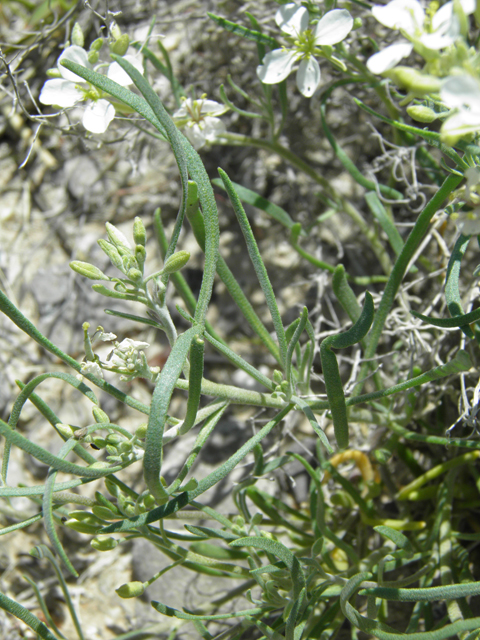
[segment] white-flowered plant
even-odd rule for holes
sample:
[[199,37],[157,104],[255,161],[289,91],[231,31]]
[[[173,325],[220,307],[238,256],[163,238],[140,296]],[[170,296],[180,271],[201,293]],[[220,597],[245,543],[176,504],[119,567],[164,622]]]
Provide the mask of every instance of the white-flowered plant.
[[206,95],[203,95],[198,101],[191,98],[183,98],[183,105],[173,115],[174,120],[179,127],[184,127],[184,133],[196,150],[206,145],[216,142],[226,131],[226,127],[223,121],[218,117],[227,111],[228,107],[215,101],[206,99]]
[[372,9],[373,16],[383,25],[394,30],[398,30],[405,39],[392,44],[369,58],[366,65],[372,73],[381,74],[395,67],[403,58],[408,57],[414,49],[427,61],[438,56],[439,50],[454,44],[456,40],[463,35],[463,24],[465,16],[473,13],[475,9],[475,0],[459,0],[458,5],[451,1],[446,3],[437,12],[432,9],[433,3],[426,12],[418,0],[392,0],[386,5],[375,5]]
[[466,74],[462,74],[448,77],[443,84],[440,93],[440,97],[444,104],[454,111],[445,121],[441,128],[441,135],[443,140],[452,146],[461,137],[480,131],[480,81],[474,77]]
[[306,97],[311,97],[318,87],[321,81],[321,73],[319,64],[315,56],[325,55],[321,47],[334,45],[344,40],[350,32],[353,26],[353,18],[347,10],[341,9],[335,9],[326,13],[313,28],[309,28],[309,13],[305,7],[298,6],[294,3],[289,3],[279,8],[275,17],[276,23],[285,34],[289,36],[290,46],[274,50],[266,54],[261,65],[257,67],[257,75],[264,84],[276,84],[282,82],[289,75],[296,63],[299,63],[296,79],[298,89]]
[[[89,56],[86,50],[75,44],[64,50],[57,62],[57,71],[59,76],[46,81],[39,96],[39,101],[45,105],[51,105],[63,108],[73,107],[85,103],[82,121],[84,128],[95,134],[104,133],[115,116],[115,108],[102,92],[69,70],[62,66],[62,61],[69,60],[89,69],[94,69],[93,65],[89,61]],[[107,77],[123,86],[128,86],[133,82],[116,61],[108,66]],[[123,57],[140,71],[142,71],[141,60],[129,54]]]

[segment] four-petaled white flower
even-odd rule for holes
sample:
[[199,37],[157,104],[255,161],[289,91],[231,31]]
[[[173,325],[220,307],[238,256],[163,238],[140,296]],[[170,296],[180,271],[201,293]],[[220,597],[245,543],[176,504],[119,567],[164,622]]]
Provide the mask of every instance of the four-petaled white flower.
[[139,359],[139,351],[149,348],[149,343],[134,340],[127,338],[120,343],[116,345],[114,350],[109,358],[109,362],[111,366],[122,369],[129,373],[134,372],[137,367],[137,363]]
[[205,145],[213,143],[227,131],[225,125],[217,116],[224,114],[229,108],[212,100],[206,100],[204,95],[199,101],[192,98],[184,98],[182,106],[172,115],[179,127],[185,127],[185,134],[195,149],[199,149]]
[[480,80],[470,75],[463,74],[461,75],[448,77],[444,82],[440,91],[440,96],[443,103],[451,109],[456,110],[444,122],[441,128],[441,132],[442,140],[450,145],[454,144],[460,138],[466,135],[480,131]]
[[[408,41],[400,41],[389,46],[370,57],[367,63],[367,67],[372,73],[379,74],[389,70],[396,66],[402,59],[409,56],[414,49],[426,58],[436,56],[435,52],[454,43],[461,35],[461,22],[454,10],[454,3],[451,1],[442,6],[432,17],[428,16],[418,0],[392,0],[386,5],[375,5],[372,9],[372,13],[379,23],[391,29],[398,30]],[[475,0],[460,0],[461,9],[467,16],[475,11]]]
[[[47,80],[42,89],[39,99],[42,104],[58,106],[62,108],[73,107],[79,102],[86,101],[87,105],[84,111],[82,121],[84,128],[93,133],[104,133],[115,116],[115,108],[109,101],[103,98],[103,93],[60,64],[64,60],[69,60],[89,69],[94,68],[89,62],[87,53],[81,46],[73,45],[63,51],[57,62],[57,67],[61,77]],[[132,83],[130,78],[118,63],[114,62],[108,66],[107,76],[112,80],[123,86],[127,86]],[[123,57],[139,71],[143,71],[140,60],[132,56],[127,55]]]
[[276,13],[275,20],[282,31],[293,38],[292,46],[288,48],[276,49],[266,54],[261,65],[257,67],[257,75],[264,84],[276,84],[282,82],[291,72],[295,63],[300,62],[296,76],[297,88],[306,97],[311,97],[319,86],[321,78],[320,68],[318,62],[314,56],[318,47],[335,45],[345,39],[353,27],[353,19],[348,11],[343,9],[335,9],[326,13],[313,29],[309,29],[309,13],[305,7],[300,7],[292,2],[282,6]]

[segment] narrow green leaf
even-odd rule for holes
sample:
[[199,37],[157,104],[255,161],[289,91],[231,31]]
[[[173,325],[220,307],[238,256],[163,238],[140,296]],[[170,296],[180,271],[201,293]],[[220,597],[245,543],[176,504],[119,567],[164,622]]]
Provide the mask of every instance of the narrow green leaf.
[[347,313],[351,321],[355,323],[360,316],[362,310],[353,291],[348,282],[344,266],[340,263],[334,270],[332,281],[332,287],[335,294],[345,312]]
[[[69,559],[57,535],[53,515],[53,491],[58,470],[50,468],[48,474],[45,484],[45,491],[43,497],[42,507],[46,533],[54,549],[63,562],[65,566],[74,577],[78,577],[78,574]],[[74,439],[69,439],[62,447],[58,453],[58,458],[64,459],[77,444]]]
[[[461,263],[463,257],[467,249],[471,237],[461,234],[457,240],[449,260],[445,282],[445,297],[450,315],[455,317],[464,315],[459,287],[459,283]],[[462,332],[470,339],[474,339],[475,335],[471,327],[467,325],[461,328]]]
[[336,357],[331,348],[346,348],[362,340],[368,332],[373,321],[374,313],[374,305],[372,296],[366,291],[364,308],[356,323],[346,332],[325,338],[320,345],[320,354],[326,390],[333,422],[335,434],[338,446],[342,449],[348,447],[348,424],[346,403]]
[[202,336],[196,335],[191,342],[190,351],[190,361],[189,386],[186,415],[182,425],[179,431],[179,436],[187,433],[194,425],[201,397],[201,384],[203,375],[204,361],[204,354],[205,344]]
[[[385,209],[376,192],[370,191],[365,195],[365,199],[370,210],[374,217],[378,222],[385,233],[393,250],[397,256],[401,253],[404,243],[397,228]],[[415,267],[413,272],[418,271]]]
[[459,328],[463,330],[464,327],[480,320],[480,308],[469,313],[449,318],[444,319],[425,316],[415,311],[411,311],[411,314],[427,323],[440,328]]
[[218,172],[225,186],[228,195],[233,207],[246,242],[249,254],[270,311],[278,341],[281,361],[281,363],[285,368],[287,351],[287,347],[284,327],[281,318],[276,301],[275,295],[272,287],[262,258],[255,239],[249,222],[240,200],[228,176],[223,170],[219,168]]
[[29,626],[36,633],[44,640],[58,640],[49,630],[43,622],[42,622],[27,609],[4,594],[0,592],[0,607]]
[[162,504],[168,500],[168,496],[160,480],[160,474],[163,457],[163,435],[168,409],[173,391],[178,378],[181,374],[191,343],[199,329],[193,327],[179,336],[157,380],[152,398],[145,445],[145,451],[143,464],[145,481],[151,494]]

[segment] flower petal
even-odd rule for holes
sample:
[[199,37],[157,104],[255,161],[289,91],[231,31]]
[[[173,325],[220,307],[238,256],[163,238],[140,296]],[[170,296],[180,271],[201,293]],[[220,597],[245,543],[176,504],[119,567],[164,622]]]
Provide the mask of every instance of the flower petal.
[[257,67],[257,74],[260,80],[266,84],[275,84],[284,80],[290,73],[298,55],[296,51],[285,49],[276,49],[266,54],[263,60],[263,64]]
[[192,145],[196,150],[200,149],[205,144],[206,140],[204,132],[198,123],[190,122],[184,130],[186,136]]
[[472,77],[465,74],[457,76],[450,76],[444,82],[440,91],[441,100],[450,108],[463,108],[468,105],[476,112],[480,112],[480,84]]
[[386,5],[375,5],[372,9],[372,13],[379,22],[390,29],[403,30],[409,35],[413,36],[418,29],[422,29],[425,18],[425,14],[423,9],[418,0],[393,0]]
[[307,8],[297,6],[295,3],[289,3],[279,8],[275,16],[275,20],[277,24],[284,33],[294,36],[307,29],[309,22],[309,16]]
[[399,63],[402,58],[409,56],[413,49],[413,44],[406,42],[399,42],[391,45],[370,57],[367,62],[366,65],[370,72],[376,74],[380,74],[393,68]]
[[219,136],[226,132],[226,127],[223,121],[218,118],[211,116],[206,116],[202,122],[205,141],[211,143],[215,142]]
[[88,56],[86,51],[81,47],[77,45],[73,45],[64,50],[57,62],[57,66],[63,78],[72,82],[85,82],[84,79],[63,67],[60,63],[64,60],[69,60],[87,68],[91,69],[92,65],[88,61]]
[[319,64],[313,56],[302,60],[297,71],[296,78],[297,86],[299,90],[307,99],[313,95],[320,83],[321,75]]
[[[129,86],[133,82],[131,78],[117,62],[114,62],[108,66],[107,77],[112,80],[116,82],[122,86]],[[142,63],[140,59],[134,56],[130,55],[126,55],[122,58],[126,60],[133,66],[141,73],[143,74],[143,68]]]
[[200,114],[206,114],[214,116],[215,115],[221,115],[226,112],[226,108],[224,104],[221,104],[213,100],[201,100],[201,107]]
[[442,141],[443,141],[450,145],[454,145],[459,139],[469,134],[477,132],[480,130],[480,112],[473,112],[462,109],[459,112],[454,114],[447,119],[443,124],[440,131]]
[[85,110],[82,121],[84,128],[93,133],[104,133],[115,116],[115,109],[112,104],[105,100],[102,99],[95,102],[90,103]]
[[44,85],[40,94],[39,100],[42,104],[49,105],[55,105],[63,108],[72,106],[83,99],[84,95],[83,91],[77,89],[75,83],[61,78],[56,78],[47,81]]
[[316,26],[314,31],[315,43],[318,45],[331,45],[336,44],[345,39],[350,32],[353,26],[353,18],[347,10],[343,9],[334,9],[323,16]]

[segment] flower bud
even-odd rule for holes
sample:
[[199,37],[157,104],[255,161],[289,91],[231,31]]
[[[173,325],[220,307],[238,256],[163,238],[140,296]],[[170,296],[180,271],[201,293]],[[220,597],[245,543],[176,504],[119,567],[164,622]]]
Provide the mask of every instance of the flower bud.
[[169,257],[165,264],[163,269],[164,273],[170,274],[180,270],[185,266],[190,258],[190,252],[182,250],[175,253]]
[[111,510],[104,506],[99,505],[95,505],[91,508],[94,515],[102,520],[108,521],[115,520],[119,519],[120,512],[116,513],[112,512]]
[[133,237],[136,244],[145,247],[146,243],[146,231],[143,222],[141,218],[137,216],[134,220],[133,233]]
[[100,247],[104,252],[110,260],[113,265],[118,269],[123,272],[123,262],[121,257],[119,253],[113,244],[102,239],[99,239],[97,242]]
[[117,498],[120,492],[120,491],[119,487],[109,478],[107,476],[104,480],[105,487],[110,494],[112,496],[116,498]]
[[93,280],[103,280],[110,281],[110,278],[105,275],[102,271],[93,265],[85,262],[79,261],[70,261],[70,266],[74,271],[83,276]]
[[60,78],[62,77],[60,71],[56,68],[52,69],[48,69],[46,72],[47,77],[50,78]]
[[430,123],[437,119],[437,115],[434,110],[428,107],[420,105],[412,105],[407,108],[407,112],[413,120],[424,123]]
[[124,584],[116,590],[117,595],[122,598],[130,598],[142,596],[145,590],[145,586],[144,583],[138,581],[135,581]]
[[410,92],[420,96],[439,92],[441,87],[441,79],[437,77],[428,75],[410,67],[398,66],[384,73],[385,76],[393,80],[400,88],[404,88]]
[[130,44],[130,40],[128,34],[122,34],[115,42],[110,45],[111,52],[117,55],[121,56],[125,55],[128,49]]
[[139,268],[143,273],[143,268],[146,258],[146,252],[145,247],[139,244],[138,243],[135,247],[135,259],[137,263]]
[[94,538],[90,541],[90,545],[97,550],[102,552],[111,550],[118,546],[119,541],[113,538],[103,534],[100,534]]
[[92,412],[94,419],[97,424],[102,423],[110,423],[110,420],[108,416],[103,410],[98,407],[93,407]]
[[102,449],[106,447],[106,443],[105,439],[99,436],[94,436],[92,439],[92,446],[97,449]]
[[77,531],[77,532],[86,534],[93,535],[97,534],[101,529],[103,525],[94,525],[87,522],[81,522],[75,519],[68,519],[64,524],[73,530]]
[[116,248],[121,256],[128,255],[132,255],[131,247],[129,242],[123,233],[116,228],[115,226],[108,222],[106,224],[106,230],[110,241]]
[[142,280],[142,275],[143,277],[142,271],[136,268],[130,268],[127,274],[126,274],[129,279],[136,283]]
[[147,423],[144,423],[137,428],[135,432],[135,436],[140,439],[144,439],[146,436],[148,427]]
[[79,23],[75,21],[75,23],[72,30],[72,36],[71,38],[72,44],[83,48],[84,44],[84,37],[83,32]]
[[87,53],[87,57],[88,61],[91,65],[95,65],[98,61],[100,56],[99,57],[99,53],[96,51],[90,51]]
[[90,51],[100,51],[103,46],[104,42],[103,38],[97,38],[91,43],[90,47]]
[[84,510],[74,510],[69,513],[70,520],[73,519],[93,525],[98,525],[103,526],[104,524],[103,520],[97,517],[92,513],[88,511]]
[[69,425],[61,423],[57,423],[55,426],[58,431],[59,431],[61,435],[68,439],[69,438],[71,438],[74,432],[74,429]]
[[122,33],[118,24],[114,21],[113,20],[110,24],[109,29],[111,36],[116,40],[118,40],[122,35]]

